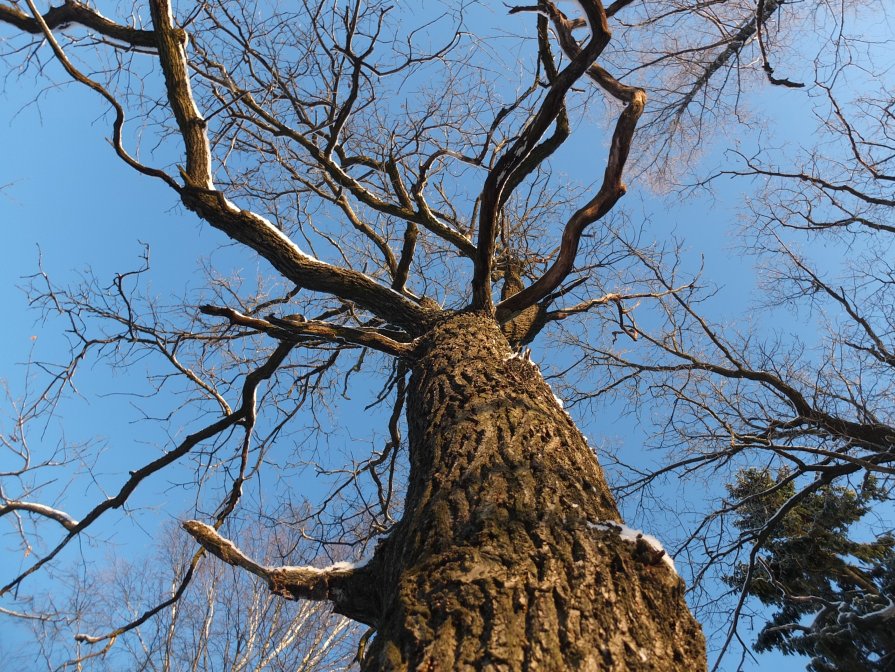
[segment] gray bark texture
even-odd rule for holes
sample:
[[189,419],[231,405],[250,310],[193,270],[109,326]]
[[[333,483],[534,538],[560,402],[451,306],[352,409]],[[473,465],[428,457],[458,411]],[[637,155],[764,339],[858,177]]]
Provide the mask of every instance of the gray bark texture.
[[408,397],[408,414],[411,472],[404,517],[387,539],[381,543],[369,568],[378,589],[376,635],[361,663],[364,671],[532,670],[660,670],[705,670],[705,646],[702,631],[685,604],[683,582],[649,546],[624,540],[612,527],[593,524],[621,521],[593,450],[554,397],[535,365],[514,354],[494,319],[477,313],[458,313],[441,320],[429,330],[417,349]]

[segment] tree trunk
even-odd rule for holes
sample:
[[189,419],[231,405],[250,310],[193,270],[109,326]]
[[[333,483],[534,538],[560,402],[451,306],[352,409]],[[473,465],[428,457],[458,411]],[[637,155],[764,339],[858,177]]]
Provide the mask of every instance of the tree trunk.
[[408,414],[411,471],[404,518],[376,551],[375,570],[381,608],[376,637],[362,663],[363,671],[546,670],[705,670],[704,638],[683,599],[684,583],[648,543],[627,541],[611,523],[621,520],[594,453],[532,363],[514,355],[494,319],[467,313],[453,315],[435,326],[420,346],[409,389]]

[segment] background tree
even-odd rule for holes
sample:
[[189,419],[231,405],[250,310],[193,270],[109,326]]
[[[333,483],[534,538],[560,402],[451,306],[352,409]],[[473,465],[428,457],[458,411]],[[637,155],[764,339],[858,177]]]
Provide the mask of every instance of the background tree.
[[[285,601],[271,594],[266,585],[247,574],[218,563],[200,564],[185,594],[152,618],[133,628],[119,646],[98,648],[82,633],[77,664],[99,670],[215,670],[242,672],[265,670],[299,672],[335,672],[348,669],[357,653],[357,627],[348,619],[333,615],[324,603],[308,601]],[[162,540],[151,561],[115,558],[103,570],[87,576],[76,603],[66,609],[77,621],[33,620],[36,639],[44,643],[44,661],[48,669],[55,669],[68,648],[68,634],[71,629],[84,633],[103,630],[112,622],[129,622],[139,617],[150,604],[164,601],[177,586],[195,551],[173,527]],[[245,533],[239,536],[241,543],[261,558],[279,557],[278,543]],[[7,657],[7,665],[14,669],[34,669],[33,661],[20,654]]]
[[[796,91],[802,81],[779,71],[815,47],[837,59],[852,43],[784,39],[835,14],[824,3],[718,2],[705,4],[619,1],[608,6],[584,1],[567,14],[550,2],[512,9],[511,27],[490,33],[480,6],[425,7],[411,19],[378,3],[304,4],[288,11],[273,3],[212,2],[182,9],[154,0],[130,15],[70,1],[42,13],[32,2],[0,4],[0,19],[16,28],[4,52],[9,63],[73,79],[109,103],[113,148],[126,164],[169,188],[186,209],[271,265],[256,281],[208,268],[208,283],[171,306],[141,289],[149,264],[106,283],[88,276],[79,287],[59,287],[42,272],[32,279],[31,302],[67,325],[73,356],[50,374],[49,382],[19,406],[5,443],[15,464],[4,475],[2,514],[13,519],[27,563],[1,590],[29,607],[25,586],[122,507],[134,509],[148,477],[163,471],[175,483],[193,483],[193,498],[189,532],[220,558],[262,576],[279,595],[332,600],[335,610],[377,629],[363,662],[364,669],[456,668],[488,661],[504,667],[699,669],[703,638],[682,600],[682,585],[654,542],[625,529],[593,452],[521,349],[548,328],[571,348],[557,363],[574,402],[632,383],[674,404],[665,447],[683,446],[698,453],[629,484],[635,489],[678,467],[736,467],[768,452],[769,441],[725,418],[829,434],[868,451],[887,435],[849,434],[860,429],[801,391],[795,377],[806,369],[778,351],[753,353],[750,340],[723,333],[696,311],[703,290],[614,210],[626,187],[621,177],[633,149],[637,171],[668,181],[707,147],[708,130],[739,121],[739,99],[750,84]],[[54,453],[32,452],[28,431],[58,407],[83,361],[98,355],[115,366],[154,365],[141,393],[158,392],[142,412],[162,421],[155,455],[114,484],[96,467],[95,446],[62,442]],[[348,544],[367,563],[324,570],[260,564],[220,536],[236,516],[333,548]],[[370,403],[390,405],[383,448],[335,464],[325,406],[378,376],[380,392]],[[578,184],[551,168],[584,114],[597,114],[606,135],[598,185]],[[112,494],[75,517],[54,474],[74,464]],[[89,641],[108,644],[164,613],[185,592],[202,560],[197,553],[170,598]],[[843,451],[848,457],[805,465],[793,479],[820,473],[825,482],[800,488],[804,496],[864,468],[867,456]],[[745,548],[755,557],[786,509],[761,530],[718,545],[697,560],[724,561]],[[757,385],[760,414],[728,399],[716,376]],[[329,492],[306,505],[294,479],[315,467]],[[37,522],[60,526],[61,538],[38,545]],[[633,312],[643,300],[658,304],[665,323]],[[794,423],[762,395],[799,414]],[[54,607],[41,605],[25,616],[46,617]],[[275,489],[260,485],[272,470],[278,474]],[[158,409],[159,398],[176,399],[174,409]],[[689,537],[705,540],[705,526],[696,526]]]
[[[886,499],[887,493],[880,491],[871,476],[859,492],[839,486],[825,486],[798,501],[773,528],[752,566],[741,564],[727,581],[736,588],[747,584],[747,593],[778,609],[759,634],[756,645],[758,651],[777,648],[811,657],[808,669],[814,672],[890,669],[895,659],[895,645],[890,628],[895,560],[895,540],[890,533],[872,541],[856,542],[849,538],[854,524],[870,511],[874,503]],[[747,533],[762,528],[797,492],[786,471],[773,476],[765,470],[750,469],[740,473],[737,483],[729,487],[731,498],[743,504],[736,510],[736,526]]]
[[[874,50],[860,63],[842,55],[841,47],[854,56],[858,41],[843,15],[832,22],[842,28],[827,50],[820,50],[798,79],[807,83],[811,116],[802,114],[799,121],[815,128],[811,144],[797,146],[775,137],[727,151],[728,165],[681,188],[691,198],[729,178],[754,188],[745,204],[738,248],[757,257],[761,277],[753,310],[761,320],[738,317],[736,326],[722,321],[711,306],[714,292],[695,288],[663,299],[665,314],[661,321],[636,325],[643,346],[637,351],[592,347],[593,371],[604,375],[604,386],[624,385],[645,406],[662,409],[654,441],[679,456],[657,470],[638,468],[622,490],[640,496],[670,474],[701,480],[705,473],[726,474],[732,484],[681,538],[678,550],[701,559],[695,587],[721,570],[734,590],[734,625],[728,629],[727,645],[737,637],[736,624],[748,610],[747,595],[755,595],[768,603],[771,594],[755,586],[769,556],[781,562],[808,539],[804,528],[793,523],[809,510],[821,510],[837,518],[836,533],[814,549],[825,548],[824,581],[835,581],[834,558],[848,562],[848,547],[881,554],[871,563],[876,581],[846,587],[853,604],[876,605],[851,615],[870,614],[865,632],[872,642],[873,618],[885,629],[891,625],[891,589],[885,577],[892,525],[891,492],[893,419],[888,399],[892,392],[892,292],[891,271],[892,93],[885,75],[871,83],[868,68],[883,67]],[[756,643],[760,651],[775,647],[812,656],[815,669],[849,669],[845,665],[886,665],[891,646],[884,636],[873,643],[829,629],[829,610],[808,598],[797,607],[784,596],[788,590],[794,602],[813,593],[790,576],[773,599],[788,606],[768,621]],[[680,266],[643,259],[654,275],[656,290],[682,284]],[[817,632],[785,635],[795,613],[817,613]],[[849,512],[841,510],[850,493],[861,493]],[[821,576],[800,579],[821,590]],[[804,327],[793,325],[786,315],[797,315]],[[769,508],[759,521],[755,512],[758,505]],[[831,636],[826,649],[820,631]],[[761,623],[768,615],[749,613]],[[824,538],[812,527],[816,541]]]

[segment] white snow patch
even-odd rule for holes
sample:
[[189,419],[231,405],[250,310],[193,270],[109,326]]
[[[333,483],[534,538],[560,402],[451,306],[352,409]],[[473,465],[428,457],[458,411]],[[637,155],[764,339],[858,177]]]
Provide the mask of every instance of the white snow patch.
[[7,505],[13,510],[20,510],[30,512],[56,520],[64,525],[73,527],[78,525],[78,521],[65,512],[41,503],[15,500],[8,500]]
[[271,233],[279,238],[292,249],[293,252],[298,255],[311,261],[318,262],[320,261],[315,257],[301,250],[290,238],[271,222],[265,218],[253,212],[249,214],[255,219],[263,224]]
[[523,348],[506,356],[505,356],[503,361],[509,361],[512,359],[518,359],[531,365],[540,373],[540,370],[538,366],[531,358],[531,350],[528,348]]
[[534,8],[533,9],[525,10],[530,13],[537,14],[549,19],[552,17],[550,15],[547,11]]
[[[521,351],[513,353],[505,357],[503,361],[507,362],[514,359],[520,360],[532,366],[539,375],[543,375],[538,364],[531,359],[531,350],[526,348]],[[568,411],[566,411],[563,400],[554,392],[549,384],[544,381],[551,393],[557,405],[568,415]]]
[[291,571],[300,571],[318,574],[322,574],[343,571],[349,571],[361,568],[368,564],[372,558],[366,558],[356,562],[337,562],[325,567],[320,568],[311,566],[280,566],[272,569]]
[[335,563],[328,568],[331,571],[344,571],[358,569],[368,564],[371,558],[367,558],[354,562],[350,562],[344,561]]
[[673,560],[659,540],[652,535],[647,534],[641,531],[627,526],[623,524],[610,521],[603,522],[588,522],[587,526],[591,529],[603,531],[613,531],[617,532],[622,540],[632,543],[636,543],[640,538],[655,550],[664,552],[660,559],[677,575],[676,567]]
[[228,209],[234,214],[245,214],[259,223],[263,226],[273,235],[280,239],[291,248],[294,253],[309,260],[320,263],[317,258],[303,251],[284,233],[268,219],[252,211],[246,211],[240,208],[229,199],[221,194],[224,202]]
[[895,618],[895,602],[890,598],[887,605],[875,611],[863,615],[859,617],[859,620],[879,619],[884,620]]
[[565,409],[565,405],[564,400],[557,395],[553,390],[551,386],[547,382],[547,384],[556,403],[563,412],[567,415],[569,415],[568,411]]

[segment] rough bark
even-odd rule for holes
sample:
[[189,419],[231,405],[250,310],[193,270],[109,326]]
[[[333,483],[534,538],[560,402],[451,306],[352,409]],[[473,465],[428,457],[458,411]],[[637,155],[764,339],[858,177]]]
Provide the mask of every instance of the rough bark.
[[411,472],[404,519],[376,551],[375,567],[382,606],[375,639],[361,665],[364,672],[410,670],[701,670],[705,668],[704,638],[683,599],[684,584],[658,553],[623,539],[613,527],[598,524],[621,520],[595,455],[531,362],[514,355],[496,322],[480,313],[451,315],[434,327],[418,346],[408,397],[408,412]]
[[[513,318],[503,323],[500,328],[511,346],[515,348],[531,343],[532,341],[546,324],[547,303],[532,305],[516,314]],[[523,263],[517,258],[508,258],[503,269],[503,285],[501,289],[501,301],[505,300],[523,290],[524,286],[522,279]]]

